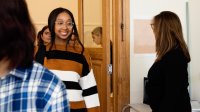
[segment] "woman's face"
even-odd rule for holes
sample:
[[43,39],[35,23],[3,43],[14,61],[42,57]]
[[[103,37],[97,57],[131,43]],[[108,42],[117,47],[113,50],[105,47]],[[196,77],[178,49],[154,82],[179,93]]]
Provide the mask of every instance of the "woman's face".
[[64,40],[66,40],[72,32],[73,31],[73,27],[74,23],[72,21],[72,17],[71,19],[70,15],[65,12],[60,13],[57,17],[57,18],[55,22],[55,27],[54,31],[55,29],[55,34],[56,38]]
[[101,43],[101,37],[97,35],[94,35],[93,33],[92,37],[94,42],[98,45],[102,44]]
[[154,20],[152,20],[150,25],[151,25],[152,30],[155,36],[155,25]]
[[44,44],[46,44],[50,43],[51,39],[51,35],[49,29],[48,27],[46,30],[45,29],[41,37],[44,42]]

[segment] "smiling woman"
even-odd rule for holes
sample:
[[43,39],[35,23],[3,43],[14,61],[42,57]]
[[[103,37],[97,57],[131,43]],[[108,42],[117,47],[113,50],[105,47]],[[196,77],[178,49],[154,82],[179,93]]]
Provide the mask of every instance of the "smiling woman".
[[[72,29],[78,26],[78,30],[81,42],[84,44],[86,49],[82,50],[84,49],[78,41],[69,41],[68,46],[64,45],[56,45],[56,50],[52,46],[52,51],[67,50],[74,50],[73,45],[78,44],[75,48],[77,53],[83,52],[83,55],[87,54],[87,50],[90,49],[89,53],[92,64],[89,62],[89,68],[91,64],[94,70],[94,74],[97,81],[99,95],[100,97],[100,107],[101,112],[111,112],[111,110],[114,112],[120,112],[122,107],[129,102],[130,97],[129,96],[129,59],[129,22],[128,18],[129,0],[41,0],[27,0],[33,22],[37,29],[41,29],[41,27],[47,24],[47,18],[49,13],[54,9],[58,7],[66,8],[73,12],[75,24],[74,24]],[[92,29],[97,26],[102,26],[103,32],[102,30],[103,43],[102,48],[94,48],[91,42],[95,44],[92,40],[91,33]],[[108,75],[108,68],[111,72],[111,66],[107,67],[110,63],[110,40],[113,40],[113,46],[115,54],[113,59],[115,59],[115,63],[113,71],[115,75],[113,75],[113,83],[115,83],[113,87],[113,94],[111,94],[111,87],[109,86],[111,82],[110,79],[110,75]],[[57,26],[59,24],[63,27],[65,23],[66,29],[64,30],[57,28],[56,32],[57,32],[56,36],[59,37],[65,38],[71,34],[70,27],[71,22],[67,20],[62,19],[62,21],[56,22]],[[128,15],[123,17],[124,19],[123,26],[124,24],[124,30],[118,27],[121,22],[122,11],[120,7],[122,6],[121,2],[124,2],[124,11],[123,15]],[[81,69],[75,69],[75,66],[80,66],[80,64],[76,63],[77,65],[74,66],[70,63],[74,61],[67,62],[65,61],[58,61],[64,64],[69,63],[71,68],[76,70],[80,73]],[[74,31],[73,34],[69,40],[78,40],[74,36]],[[92,108],[97,103],[89,102],[85,104],[88,105],[93,104]],[[56,55],[60,58],[67,57],[62,55]],[[122,79],[126,81],[123,81],[123,84],[117,81]],[[50,51],[48,56],[54,56]],[[58,66],[53,63],[49,62],[53,66]],[[61,67],[67,67],[61,65],[59,69],[64,69]],[[121,39],[122,33],[124,34],[122,41]],[[66,77],[62,76],[59,78],[63,79]],[[66,87],[73,87],[74,84],[71,85]],[[89,36],[85,35],[86,31]],[[51,47],[47,47],[47,51]],[[48,59],[51,60],[50,58],[46,58],[44,60]],[[121,87],[118,92],[118,87]],[[79,97],[71,97],[74,98],[81,98]],[[76,100],[80,101],[80,99],[73,99]],[[48,2],[48,8],[46,5]],[[74,58],[74,55],[70,56]],[[94,93],[93,89],[95,88],[91,88]],[[89,101],[94,101],[93,99]],[[85,59],[88,61],[88,58]],[[121,88],[122,87],[127,87],[125,88]],[[76,74],[73,76],[77,76]],[[46,62],[43,63],[46,64]],[[120,63],[120,65],[117,64]],[[52,58],[56,57],[51,57]]]
[[85,51],[83,45],[80,40],[79,37],[75,21],[72,13],[68,9],[62,8],[61,7],[53,10],[50,14],[48,18],[48,23],[49,29],[51,33],[51,44],[47,46],[44,61],[44,65],[48,68],[59,77],[62,79],[65,84],[67,88],[67,92],[69,95],[70,106],[71,112],[99,112],[100,107],[99,109],[100,104],[98,94],[96,83],[91,65],[89,54]]

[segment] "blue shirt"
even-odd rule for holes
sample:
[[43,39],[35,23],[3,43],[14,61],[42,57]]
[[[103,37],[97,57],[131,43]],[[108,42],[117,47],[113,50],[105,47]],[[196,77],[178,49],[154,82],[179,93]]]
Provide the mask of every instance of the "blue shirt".
[[0,78],[0,112],[69,112],[69,104],[67,99],[67,95],[66,91],[65,86],[60,79],[51,72],[38,63],[33,62],[33,63],[32,67],[26,68],[17,68],[12,70],[5,76]]

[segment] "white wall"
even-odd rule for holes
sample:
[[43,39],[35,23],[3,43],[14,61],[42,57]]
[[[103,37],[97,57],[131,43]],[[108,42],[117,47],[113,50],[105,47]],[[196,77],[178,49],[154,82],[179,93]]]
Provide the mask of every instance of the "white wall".
[[91,48],[89,47],[96,48],[101,47],[101,45],[99,45],[95,44],[95,41],[94,43],[92,37],[91,33],[94,28],[98,26],[102,26],[102,0],[84,0],[84,45],[87,49],[87,47]]
[[190,0],[188,1],[189,7],[189,46],[191,57],[190,67],[191,85],[191,99],[200,101],[200,65],[199,67],[200,61],[200,28],[200,0]]
[[186,1],[188,0],[130,0],[130,22],[131,26],[130,31],[131,31],[130,38],[130,58],[131,56],[130,62],[131,60],[130,65],[131,70],[130,73],[131,73],[130,80],[131,83],[130,88],[131,95],[130,98],[131,103],[142,103],[143,99],[143,77],[146,76],[150,67],[153,63],[155,58],[155,54],[134,54],[133,50],[134,48],[134,26],[133,28],[134,22],[133,24],[134,19],[151,19],[155,15],[162,11],[167,10],[175,12],[180,18],[182,23],[184,36],[185,36],[185,39],[187,39],[186,34]]

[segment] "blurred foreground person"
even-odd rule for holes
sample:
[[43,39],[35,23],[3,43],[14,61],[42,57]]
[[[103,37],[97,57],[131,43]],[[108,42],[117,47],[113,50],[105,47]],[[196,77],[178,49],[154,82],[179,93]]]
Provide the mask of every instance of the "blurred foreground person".
[[53,73],[49,71],[40,64],[33,61],[34,55],[34,46],[35,30],[31,21],[25,0],[1,0],[0,3],[0,112],[61,112],[69,112],[69,106],[65,89],[65,85]]

